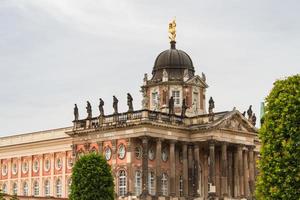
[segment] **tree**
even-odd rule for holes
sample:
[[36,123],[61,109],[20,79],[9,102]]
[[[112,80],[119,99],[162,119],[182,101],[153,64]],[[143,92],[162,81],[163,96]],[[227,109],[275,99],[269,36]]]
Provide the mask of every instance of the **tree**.
[[19,200],[17,196],[18,195],[14,195],[10,197],[10,200]]
[[266,110],[263,124],[258,134],[262,144],[261,151],[261,158],[259,161],[259,175],[256,190],[256,195],[257,199],[270,200],[299,200],[300,198],[300,74],[298,74],[285,79],[276,81],[272,90],[266,99]]
[[104,158],[98,154],[93,153],[86,155],[82,156],[75,164],[72,170],[72,180],[71,189],[70,200],[114,200],[114,187],[113,178],[111,173],[111,169]]
[[5,200],[4,195],[4,194],[0,188],[0,200]]

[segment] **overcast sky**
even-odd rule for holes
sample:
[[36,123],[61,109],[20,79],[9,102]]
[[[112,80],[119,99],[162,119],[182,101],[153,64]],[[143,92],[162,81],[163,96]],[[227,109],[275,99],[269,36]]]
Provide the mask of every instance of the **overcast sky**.
[[112,95],[119,97],[120,111],[126,111],[126,93],[130,92],[133,96],[135,109],[141,109],[141,95],[139,91],[144,73],[151,74],[155,58],[162,51],[170,47],[167,31],[169,21],[175,16],[177,21],[177,48],[186,51],[192,58],[197,74],[205,73],[209,86],[206,97],[213,96],[217,111],[230,110],[235,107],[241,111],[246,110],[251,103],[258,117],[260,105],[270,90],[275,80],[300,72],[300,1],[264,0],[224,0],[170,1],[146,0],[124,1],[104,0],[0,0],[0,136],[70,126],[73,119],[73,104],[78,103],[80,117],[86,117],[86,99],[91,101],[95,115],[99,113],[97,108],[99,96],[105,100],[105,113],[112,113]]

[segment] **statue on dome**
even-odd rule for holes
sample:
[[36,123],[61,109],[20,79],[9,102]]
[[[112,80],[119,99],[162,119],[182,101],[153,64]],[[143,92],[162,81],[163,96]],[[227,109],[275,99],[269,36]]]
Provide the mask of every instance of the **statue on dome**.
[[133,102],[132,104],[133,100],[133,99],[130,93],[127,93],[127,98],[128,112],[133,112]]
[[251,122],[254,127],[256,125],[256,121],[257,119],[255,115],[255,114],[254,112],[251,118]]
[[118,114],[118,100],[114,95],[113,97],[113,104],[114,114]]
[[104,116],[104,107],[103,109],[104,105],[104,100],[103,102],[102,98],[99,99],[100,103],[99,101],[99,106],[100,116]]
[[169,32],[168,30],[169,34],[169,38],[171,42],[174,41],[175,41],[176,37],[176,22],[174,18],[169,24]]
[[78,109],[77,104],[75,104],[74,111],[74,121],[78,121],[79,117],[79,113]]
[[182,106],[181,115],[182,119],[184,117],[186,117],[186,111],[188,107],[186,104],[186,100],[185,97],[182,101]]
[[174,100],[173,95],[169,100],[169,113],[170,115],[174,114]]
[[92,117],[92,109],[91,105],[89,101],[87,101],[87,107],[86,105],[87,115],[88,113],[87,119],[91,119]]

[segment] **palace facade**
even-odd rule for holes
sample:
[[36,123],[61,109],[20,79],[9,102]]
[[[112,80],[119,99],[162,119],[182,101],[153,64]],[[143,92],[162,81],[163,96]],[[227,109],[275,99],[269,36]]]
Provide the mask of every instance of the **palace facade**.
[[142,109],[138,110],[132,110],[132,100],[128,100],[129,107],[128,112],[118,113],[116,101],[114,105],[115,114],[105,115],[99,106],[100,114],[93,117],[90,112],[86,119],[77,119],[78,114],[75,109],[75,119],[71,127],[4,137],[0,137],[0,186],[3,192],[10,194],[17,194],[22,199],[35,199],[39,197],[46,197],[67,198],[70,191],[72,166],[81,155],[91,152],[97,152],[103,155],[111,166],[115,182],[116,199],[237,199],[252,199],[255,187],[256,163],[260,146],[252,113],[250,109],[247,117],[235,109],[222,112],[214,112],[214,103],[212,97],[207,105],[206,91],[208,87],[205,75],[196,75],[193,63],[188,54],[176,48],[176,41],[172,40],[169,48],[158,55],[155,61],[151,77],[145,74],[141,90],[143,96]]

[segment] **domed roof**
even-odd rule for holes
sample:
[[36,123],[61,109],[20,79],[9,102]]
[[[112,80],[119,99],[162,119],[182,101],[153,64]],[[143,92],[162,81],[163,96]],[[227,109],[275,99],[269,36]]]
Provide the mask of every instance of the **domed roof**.
[[188,70],[190,76],[194,76],[194,68],[193,63],[189,55],[185,52],[181,50],[176,49],[175,45],[176,41],[172,41],[171,44],[171,48],[160,53],[157,57],[155,61],[152,73],[153,75],[152,80],[154,80],[158,81],[162,79],[162,74],[165,69],[168,72],[169,80],[182,80],[183,78],[184,70]]

